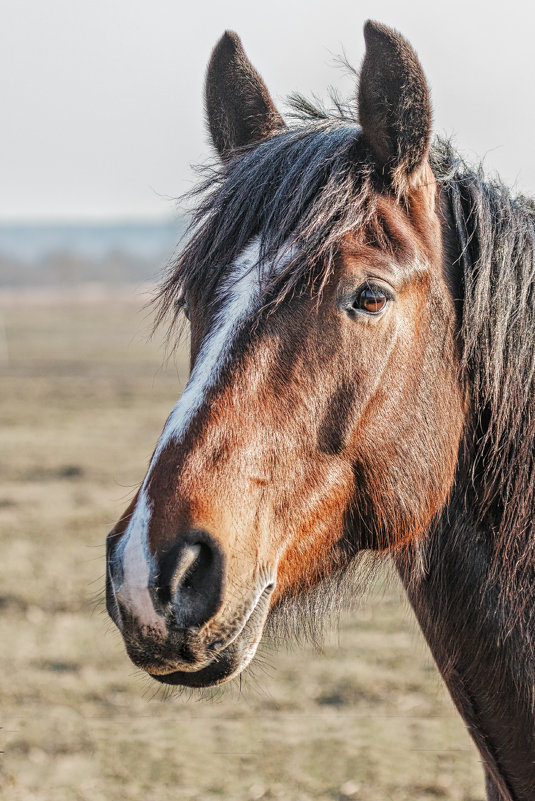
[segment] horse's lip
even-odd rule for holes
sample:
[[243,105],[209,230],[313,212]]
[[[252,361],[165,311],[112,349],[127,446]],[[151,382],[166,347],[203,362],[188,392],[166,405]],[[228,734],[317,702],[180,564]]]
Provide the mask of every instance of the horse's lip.
[[221,658],[217,658],[204,668],[194,672],[179,671],[163,674],[158,674],[148,673],[149,676],[161,683],[196,688],[205,688],[221,684],[228,680],[237,673],[238,667],[233,659],[226,658],[227,650],[220,653]]
[[209,687],[224,683],[242,671],[254,657],[264,629],[264,625],[269,611],[269,602],[275,586],[275,581],[270,581],[259,594],[255,604],[239,629],[233,636],[221,649],[214,653],[213,659],[207,664],[197,670],[176,670],[154,673],[147,669],[148,675],[162,683],[192,687]]

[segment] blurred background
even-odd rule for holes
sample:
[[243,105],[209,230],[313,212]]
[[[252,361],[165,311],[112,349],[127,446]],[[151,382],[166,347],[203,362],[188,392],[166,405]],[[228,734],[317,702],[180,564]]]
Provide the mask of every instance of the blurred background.
[[242,683],[204,700],[159,689],[134,670],[103,611],[104,538],[141,480],[162,424],[187,379],[187,342],[169,358],[159,333],[151,338],[150,294],[186,226],[187,203],[175,201],[196,181],[192,167],[211,156],[203,121],[203,81],[211,49],[225,28],[235,29],[282,110],[285,96],[294,90],[325,97],[331,84],[348,96],[356,89],[335,61],[342,53],[357,67],[363,55],[362,25],[369,16],[398,28],[417,49],[432,89],[435,132],[451,134],[468,160],[484,159],[485,168],[529,195],[535,187],[532,33],[534,10],[518,1],[504,4],[454,1],[436,7],[426,2],[293,2],[274,0],[265,5],[237,0],[193,4],[163,0],[92,0],[3,0],[0,39],[0,387],[0,797],[17,801],[98,801],[310,799],[482,799],[483,785],[479,758],[445,692],[404,597],[388,565],[353,611],[334,625],[321,650],[308,645],[273,652],[266,647]]

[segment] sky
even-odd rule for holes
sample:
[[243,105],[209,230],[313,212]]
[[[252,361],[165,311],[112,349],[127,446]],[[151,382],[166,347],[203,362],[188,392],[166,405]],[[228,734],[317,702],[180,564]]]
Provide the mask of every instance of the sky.
[[417,50],[431,89],[435,132],[453,134],[458,149],[472,161],[482,158],[489,173],[498,172],[505,182],[526,193],[535,195],[535,116],[533,38],[535,6],[517,0],[477,2],[454,0],[439,4],[423,0],[383,0],[352,2],[345,0],[270,0],[261,4],[251,0],[149,0],[2,0],[2,24],[0,34],[0,222],[158,218],[177,213],[175,199],[196,181],[192,166],[212,155],[203,119],[203,90],[205,71],[212,48],[225,29],[237,30],[249,57],[265,80],[279,108],[284,109],[284,98],[294,90],[325,97],[331,84],[349,96],[357,89],[336,64],[336,56],[342,53],[358,68],[364,52],[362,26],[367,18],[376,19],[400,30]]

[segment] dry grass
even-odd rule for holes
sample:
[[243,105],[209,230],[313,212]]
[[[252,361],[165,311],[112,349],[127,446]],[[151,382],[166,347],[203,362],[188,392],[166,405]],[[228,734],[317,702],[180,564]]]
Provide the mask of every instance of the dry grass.
[[125,506],[139,480],[168,411],[184,383],[186,368],[183,351],[163,370],[161,343],[144,339],[150,325],[136,303],[119,296],[94,302],[49,298],[47,303],[0,300],[0,345],[2,404],[0,435],[0,527],[2,567],[0,594],[0,744],[0,797],[17,801],[139,801],[286,799],[292,801],[359,799],[363,801],[483,798],[482,775],[477,754],[442,685],[396,580],[386,572],[357,611],[345,619],[321,653],[309,648],[263,653],[248,677],[206,702],[189,695],[169,695],[134,671],[102,609],[105,533]]

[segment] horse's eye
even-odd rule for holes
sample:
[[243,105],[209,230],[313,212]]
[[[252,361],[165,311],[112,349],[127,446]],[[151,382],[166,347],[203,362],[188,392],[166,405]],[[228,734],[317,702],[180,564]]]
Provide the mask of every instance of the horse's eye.
[[353,309],[363,311],[372,314],[378,314],[383,311],[386,306],[388,299],[387,295],[384,292],[377,288],[368,286],[360,291],[354,300],[352,306]]
[[188,321],[190,320],[190,310],[189,305],[187,301],[183,301],[182,306],[182,310],[185,316]]

